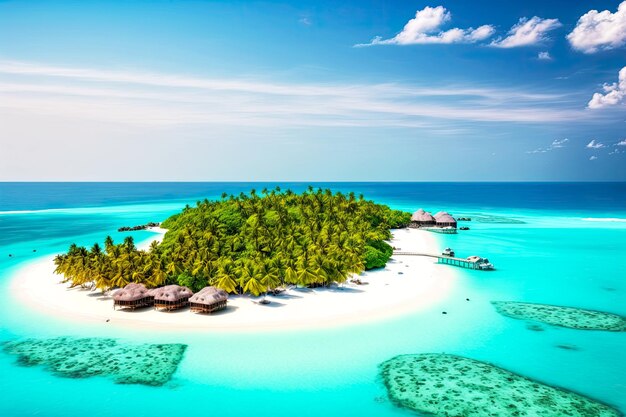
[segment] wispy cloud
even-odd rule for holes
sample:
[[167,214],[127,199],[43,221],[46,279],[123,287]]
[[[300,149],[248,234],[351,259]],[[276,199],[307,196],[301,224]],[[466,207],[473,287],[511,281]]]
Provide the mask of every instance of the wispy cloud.
[[379,36],[375,37],[371,42],[364,44],[357,44],[356,47],[360,47],[378,45],[399,45],[432,44],[473,43],[487,39],[493,35],[495,28],[491,25],[483,25],[475,29],[471,28],[466,29],[454,28],[446,30],[442,30],[442,26],[451,20],[451,13],[441,5],[436,7],[427,7],[417,11],[415,17],[407,22],[402,31],[392,38],[384,39]]
[[596,156],[590,156],[589,160],[592,161],[596,160],[599,158]]
[[610,84],[604,84],[603,86],[604,94],[600,93],[594,93],[588,104],[588,108],[593,109],[598,109],[617,105],[623,102],[626,97],[626,67],[624,67],[619,71],[618,82]]
[[529,154],[544,153],[551,151],[555,149],[564,148],[567,144],[569,141],[568,137],[563,139],[555,139],[548,147],[544,148],[538,148],[534,150],[525,152]]
[[613,145],[613,149],[607,154],[609,155],[613,155],[626,153],[626,139],[622,139],[624,140],[619,141]]
[[574,30],[566,36],[574,49],[588,54],[595,53],[601,50],[606,50],[620,47],[626,45],[626,1],[623,1],[618,7],[617,12],[611,13],[608,9],[601,12],[595,10],[591,10],[580,17]]
[[343,84],[339,83],[317,84],[261,81],[250,79],[224,79],[142,72],[63,67],[20,62],[0,61],[0,107],[27,113],[60,114],[66,116],[130,123],[200,123],[222,125],[251,126],[383,126],[435,127],[451,129],[444,121],[545,123],[577,120],[583,113],[565,104],[572,98],[566,94],[553,94],[513,87],[502,88],[453,85],[427,86],[394,83],[374,84]]
[[570,141],[569,140],[568,138],[563,138],[565,139],[558,140],[554,140],[551,145],[550,148],[552,148],[552,149],[565,147],[566,143]]
[[505,38],[498,39],[492,42],[491,46],[502,48],[512,48],[516,47],[537,45],[543,42],[547,39],[547,33],[562,26],[558,19],[545,19],[535,16],[529,19],[525,18],[520,18],[519,22],[512,27]]
[[549,52],[545,51],[543,52],[539,52],[537,58],[540,60],[544,60],[549,61],[553,59]]
[[604,148],[605,146],[604,144],[593,139],[593,140],[590,141],[586,146],[587,149],[597,149]]

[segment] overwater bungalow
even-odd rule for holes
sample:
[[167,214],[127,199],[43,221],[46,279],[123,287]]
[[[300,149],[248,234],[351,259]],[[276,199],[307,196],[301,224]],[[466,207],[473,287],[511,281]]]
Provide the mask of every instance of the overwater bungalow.
[[151,292],[143,284],[131,283],[125,286],[124,288],[117,291],[113,294],[114,303],[114,307],[127,308],[133,310],[137,308],[154,306],[154,297]]
[[410,226],[416,228],[423,227],[431,227],[436,225],[436,219],[428,212],[426,212],[421,208],[412,214]]
[[228,295],[226,291],[210,286],[204,288],[189,298],[189,305],[192,312],[207,313],[211,313],[226,308],[227,304]]
[[441,212],[437,213],[434,217],[436,221],[436,226],[439,227],[449,227],[456,228],[457,226],[457,222],[449,213],[445,212]]
[[484,258],[477,256],[471,256],[467,258],[467,260],[475,265],[475,269],[486,270],[493,270],[494,268],[493,264],[486,258]]
[[169,285],[151,290],[154,297],[154,309],[170,311],[186,307],[189,302],[189,298],[194,294],[189,288],[176,285]]

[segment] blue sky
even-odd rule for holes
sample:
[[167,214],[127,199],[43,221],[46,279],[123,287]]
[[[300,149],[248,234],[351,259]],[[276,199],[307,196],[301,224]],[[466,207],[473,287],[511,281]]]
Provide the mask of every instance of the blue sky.
[[404,1],[190,2],[0,1],[0,180],[282,180],[531,181],[626,180],[626,68],[626,22],[626,1],[529,1],[447,1]]

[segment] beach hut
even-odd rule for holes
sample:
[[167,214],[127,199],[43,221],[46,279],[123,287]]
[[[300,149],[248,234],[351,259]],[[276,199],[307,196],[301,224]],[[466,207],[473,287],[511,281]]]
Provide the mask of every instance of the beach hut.
[[211,313],[226,308],[227,304],[228,295],[226,291],[210,286],[204,288],[189,298],[189,304],[192,312],[207,313]]
[[457,222],[449,213],[445,212],[438,212],[434,217],[436,221],[436,226],[439,227],[449,227],[456,228],[457,226]]
[[127,308],[133,310],[136,308],[147,307],[154,305],[154,298],[150,291],[142,284],[130,283],[125,286],[124,288],[117,291],[113,294],[114,303],[114,307]]
[[435,218],[429,213],[420,208],[412,215],[411,220],[410,226],[417,228],[422,227],[435,226],[436,222]]
[[169,311],[179,309],[187,306],[189,299],[194,293],[189,288],[176,285],[169,285],[151,290],[154,297],[154,307],[158,310],[165,310]]

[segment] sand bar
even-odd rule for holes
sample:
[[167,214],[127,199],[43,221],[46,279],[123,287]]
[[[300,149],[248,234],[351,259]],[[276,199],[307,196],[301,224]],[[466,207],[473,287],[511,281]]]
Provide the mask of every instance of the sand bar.
[[[340,287],[310,289],[306,288],[291,288],[281,295],[266,297],[272,302],[268,305],[257,304],[261,297],[241,296],[230,296],[227,310],[210,315],[193,314],[188,309],[169,313],[148,309],[133,311],[113,310],[113,302],[110,296],[78,288],[70,289],[67,284],[60,284],[60,276],[54,274],[53,256],[37,259],[15,273],[10,285],[12,296],[30,309],[65,320],[101,323],[108,326],[150,327],[170,330],[227,331],[281,330],[303,329],[344,325],[383,320],[428,308],[445,298],[453,286],[457,272],[453,267],[435,264],[431,258],[403,256],[391,260],[384,269],[365,272],[358,278],[367,285],[347,283]],[[392,245],[405,251],[437,253],[441,251],[436,236],[428,232],[411,229],[394,230]],[[162,239],[164,230],[152,229],[157,235],[156,240]],[[149,247],[149,241],[141,244],[140,248]]]

